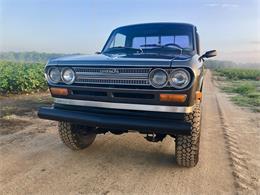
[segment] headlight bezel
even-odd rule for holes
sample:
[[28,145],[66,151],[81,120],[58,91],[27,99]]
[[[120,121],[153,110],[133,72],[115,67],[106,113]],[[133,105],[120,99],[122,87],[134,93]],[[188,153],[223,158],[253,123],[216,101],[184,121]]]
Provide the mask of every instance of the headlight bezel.
[[[46,76],[49,83],[56,84],[60,82],[61,82],[61,72],[59,68],[57,67],[52,67],[48,68]],[[58,70],[59,74],[59,80],[56,80],[56,81],[52,79],[51,75],[51,71],[54,70]]]
[[[163,69],[159,68],[155,68],[157,69],[152,69],[154,70],[150,71],[149,76],[149,83],[155,88],[163,88],[168,85],[169,76],[167,71]],[[160,71],[164,72],[166,76],[166,80],[164,84],[163,85],[159,85],[153,82],[152,79],[156,72],[156,71]]]
[[[69,85],[73,83],[74,83],[75,79],[76,79],[76,75],[74,70],[73,69],[69,67],[66,67],[62,69],[61,74],[61,79],[65,84]],[[73,80],[67,81],[64,79],[64,75],[65,71],[66,71],[69,70],[71,71],[73,76],[72,79]]]
[[[190,85],[191,81],[191,75],[189,71],[183,68],[175,68],[177,69],[173,69],[169,75],[169,82],[170,86],[175,88],[176,89],[184,89],[188,86]],[[179,73],[177,72],[181,72],[185,73],[185,74],[187,77],[187,82],[185,82],[185,84],[181,86],[179,86],[175,84],[174,83],[172,80],[174,74]]]

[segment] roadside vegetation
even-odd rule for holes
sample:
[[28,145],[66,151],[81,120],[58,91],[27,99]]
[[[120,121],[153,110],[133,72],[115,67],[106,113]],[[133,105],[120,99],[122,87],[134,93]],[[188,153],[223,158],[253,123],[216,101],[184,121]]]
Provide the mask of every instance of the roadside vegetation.
[[238,105],[244,107],[248,107],[252,109],[252,110],[256,112],[260,112],[260,69],[252,69],[232,68],[219,68],[215,69],[215,75],[217,79],[220,83],[220,88],[225,92],[230,94],[231,96],[231,100]]
[[18,62],[22,62],[39,63],[46,63],[49,59],[54,58],[60,57],[68,55],[73,55],[71,54],[51,53],[29,52],[0,52],[0,60],[5,61]]
[[[12,133],[22,129],[25,126],[32,124],[30,121],[23,120],[21,117],[27,116],[32,117],[37,117],[36,112],[40,106],[50,105],[52,100],[51,96],[47,93],[38,93],[40,92],[44,92],[47,90],[47,86],[46,82],[44,78],[44,64],[40,63],[33,63],[2,61],[0,61],[0,123],[1,125],[0,136]],[[20,94],[18,95],[12,95],[14,94]]]
[[44,77],[44,64],[40,63],[24,63],[5,61],[0,61],[0,95],[4,95],[12,93],[13,94],[28,93],[43,91],[47,89],[47,85],[45,80]]

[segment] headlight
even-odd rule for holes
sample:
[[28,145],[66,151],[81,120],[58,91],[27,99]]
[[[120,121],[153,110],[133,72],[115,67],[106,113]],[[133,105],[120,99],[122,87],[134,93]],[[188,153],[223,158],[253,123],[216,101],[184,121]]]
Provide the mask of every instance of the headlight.
[[61,74],[58,68],[52,68],[48,71],[48,75],[47,75],[50,82],[55,83],[56,83],[60,82],[61,78],[60,80],[61,76]]
[[75,78],[75,72],[70,68],[65,68],[64,70],[63,68],[62,75],[63,76],[61,76],[64,83],[68,84],[72,84],[74,82]]
[[172,71],[169,77],[169,80],[172,87],[179,89],[185,88],[189,84],[191,79],[190,76],[189,72],[187,70],[183,69],[176,69]]
[[168,81],[168,75],[166,71],[162,69],[155,69],[151,71],[149,75],[149,80],[152,86],[156,88],[162,88],[166,86]]

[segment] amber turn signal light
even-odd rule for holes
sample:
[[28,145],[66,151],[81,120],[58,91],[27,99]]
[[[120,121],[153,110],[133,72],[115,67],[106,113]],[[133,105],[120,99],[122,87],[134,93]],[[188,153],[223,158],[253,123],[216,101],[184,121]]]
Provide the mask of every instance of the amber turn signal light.
[[185,101],[187,97],[187,95],[185,94],[160,94],[160,101],[171,102],[176,102],[181,103],[185,102]]
[[51,87],[50,90],[50,91],[52,95],[66,96],[70,93],[69,92],[67,88],[55,88]]
[[198,91],[196,91],[196,100],[201,101],[202,99],[202,92]]

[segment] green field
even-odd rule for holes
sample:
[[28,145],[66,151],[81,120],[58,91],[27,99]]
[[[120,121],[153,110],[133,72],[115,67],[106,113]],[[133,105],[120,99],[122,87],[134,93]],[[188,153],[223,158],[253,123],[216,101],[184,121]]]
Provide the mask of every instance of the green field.
[[238,105],[244,107],[250,107],[253,111],[260,112],[260,70],[254,69],[249,69],[227,68],[223,68],[221,69],[216,69],[215,72],[215,76],[216,74],[218,80],[221,81],[221,89],[226,92],[232,95],[230,99]]
[[223,68],[219,69],[216,69],[217,72],[219,76],[223,76],[227,78],[227,79],[234,80],[259,80],[260,82],[260,70],[254,69],[250,69],[232,68]]
[[28,93],[42,91],[47,89],[47,85],[45,80],[44,77],[44,64],[38,63],[24,63],[14,62],[4,61],[0,61],[0,92],[3,96],[3,94],[13,93],[17,94],[24,93]]

